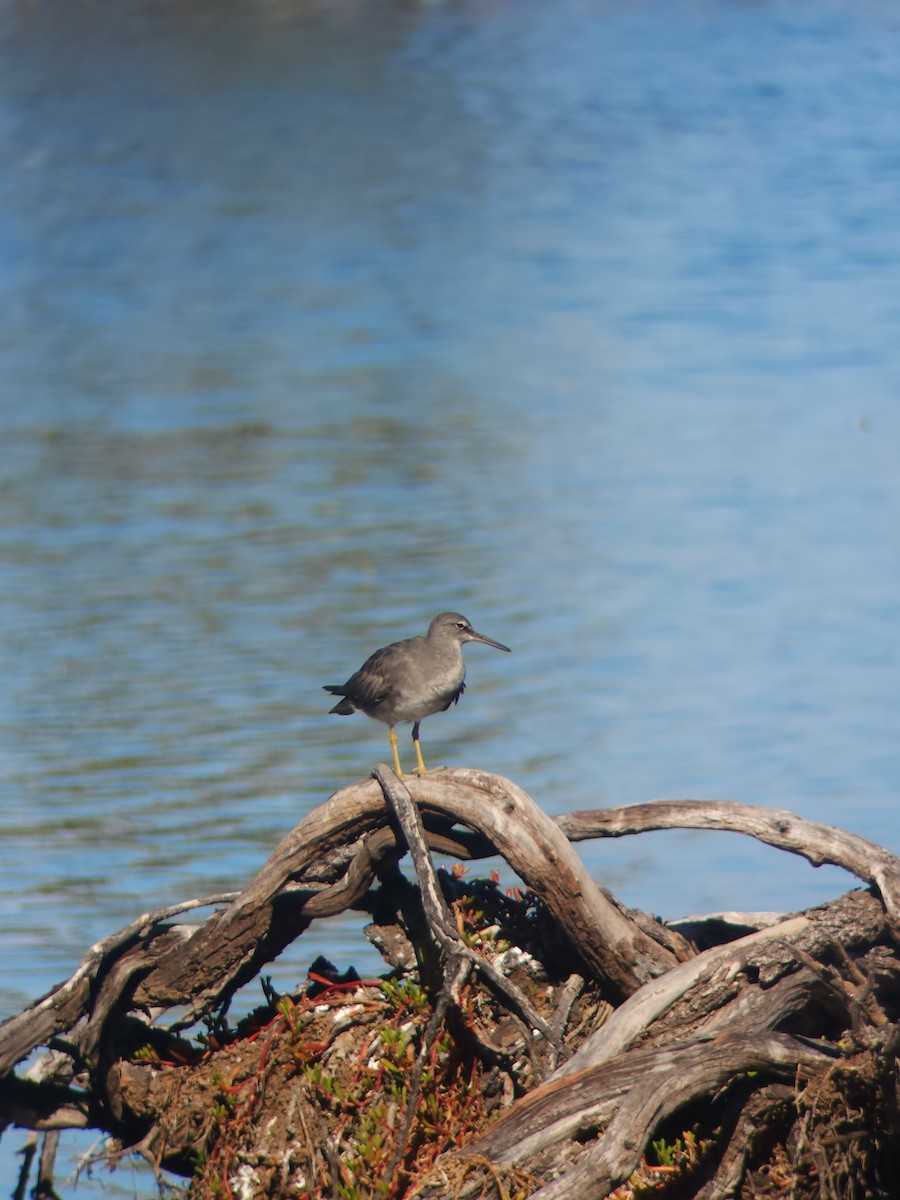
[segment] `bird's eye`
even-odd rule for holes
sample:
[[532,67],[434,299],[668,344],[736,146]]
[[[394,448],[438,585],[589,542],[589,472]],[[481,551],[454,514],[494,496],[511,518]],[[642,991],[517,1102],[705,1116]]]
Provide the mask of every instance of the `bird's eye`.
[[467,622],[460,621],[456,623],[458,629],[463,630],[468,628]]

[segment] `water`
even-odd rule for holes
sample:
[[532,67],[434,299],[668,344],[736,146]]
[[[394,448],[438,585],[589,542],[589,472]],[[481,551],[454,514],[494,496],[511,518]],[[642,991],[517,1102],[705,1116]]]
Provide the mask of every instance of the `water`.
[[[321,683],[343,680],[376,645],[421,630],[440,608],[458,608],[514,654],[469,647],[469,689],[459,707],[423,726],[426,756],[510,775],[550,812],[676,796],[711,796],[787,807],[900,850],[898,700],[900,367],[895,338],[900,309],[900,19],[887,5],[827,3],[460,3],[93,4],[6,2],[0,9],[0,437],[0,813],[0,1014],[9,1015],[72,971],[87,947],[146,908],[242,885],[302,814],[388,753],[381,726],[329,717]],[[729,835],[676,832],[579,847],[595,875],[627,902],[668,917],[717,909],[796,909],[837,895],[851,880]],[[357,917],[312,928],[272,971],[288,987],[317,953],[371,967]],[[155,1195],[152,1180],[129,1169],[79,1184],[78,1195]],[[18,1133],[0,1147],[0,1186],[12,1188]]]

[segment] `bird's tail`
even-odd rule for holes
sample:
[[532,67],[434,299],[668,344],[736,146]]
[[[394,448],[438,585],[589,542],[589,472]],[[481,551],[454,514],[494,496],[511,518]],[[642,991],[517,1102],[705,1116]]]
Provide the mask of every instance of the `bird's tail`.
[[325,685],[323,689],[331,694],[342,697],[339,703],[330,710],[330,713],[341,715],[351,715],[356,711],[353,705],[344,695],[343,690],[340,686],[334,685]]

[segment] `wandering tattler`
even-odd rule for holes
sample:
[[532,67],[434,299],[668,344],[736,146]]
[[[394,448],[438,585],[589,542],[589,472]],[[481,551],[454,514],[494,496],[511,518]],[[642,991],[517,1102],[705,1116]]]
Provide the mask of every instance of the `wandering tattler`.
[[455,612],[443,612],[431,621],[427,634],[391,644],[376,651],[343,686],[325,685],[325,691],[343,698],[330,712],[348,716],[357,710],[387,724],[396,775],[403,777],[397,746],[395,727],[400,722],[413,722],[412,736],[417,762],[416,774],[427,774],[419,742],[419,723],[427,716],[446,709],[459,698],[464,690],[465,667],[460,647],[467,642],[478,642],[509,652],[508,647],[476,632],[465,617]]

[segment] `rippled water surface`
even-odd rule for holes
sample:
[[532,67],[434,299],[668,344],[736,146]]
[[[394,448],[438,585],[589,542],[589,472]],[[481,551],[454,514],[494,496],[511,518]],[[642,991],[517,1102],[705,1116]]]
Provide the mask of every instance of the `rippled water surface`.
[[[147,908],[242,885],[301,815],[388,754],[384,727],[330,717],[322,683],[343,681],[377,645],[423,630],[434,612],[455,607],[514,654],[469,647],[469,688],[460,706],[423,726],[426,755],[510,775],[551,812],[669,796],[712,796],[780,806],[846,827],[899,851],[900,567],[900,19],[888,4],[538,1],[444,4],[4,1],[0,12],[0,635],[0,953],[0,1016],[9,1015],[73,970],[88,946]],[[595,875],[626,901],[667,917],[716,909],[792,909],[837,895],[851,880],[731,836],[681,832],[579,847]],[[272,971],[288,987],[323,950],[341,966],[374,967],[355,916],[309,932]],[[79,1184],[78,1195],[155,1195],[153,1181],[128,1169]],[[16,1133],[0,1147],[0,1186],[13,1186]]]

